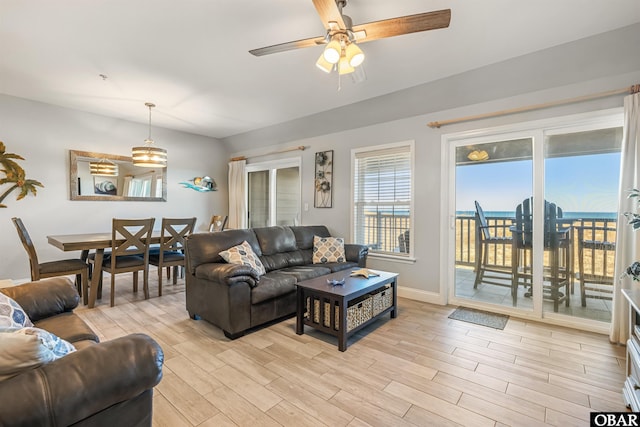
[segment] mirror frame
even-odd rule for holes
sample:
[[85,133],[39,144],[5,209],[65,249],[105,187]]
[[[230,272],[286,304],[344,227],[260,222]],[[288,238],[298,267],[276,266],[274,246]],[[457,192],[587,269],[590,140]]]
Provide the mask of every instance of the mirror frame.
[[112,201],[143,201],[166,202],[167,198],[167,167],[162,168],[162,197],[135,197],[111,195],[79,195],[78,180],[78,160],[88,159],[86,161],[105,159],[120,163],[132,163],[131,157],[110,154],[73,150],[69,150],[70,154],[70,162],[69,166],[70,172],[70,200]]

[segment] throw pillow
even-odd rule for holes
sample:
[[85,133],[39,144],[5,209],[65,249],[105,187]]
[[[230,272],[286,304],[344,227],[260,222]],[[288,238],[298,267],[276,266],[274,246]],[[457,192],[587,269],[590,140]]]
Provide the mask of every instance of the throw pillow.
[[5,328],[13,328],[32,327],[33,325],[26,313],[18,303],[14,300],[1,292],[0,293],[0,327]]
[[313,253],[313,263],[341,262],[345,262],[344,239],[342,238],[314,236]]
[[219,254],[227,263],[238,264],[250,266],[257,271],[258,276],[264,275],[266,271],[263,265],[258,257],[252,249],[250,245],[246,240],[241,244],[221,252]]
[[76,351],[75,347],[70,343],[43,329],[32,327],[26,327],[27,328],[13,329],[9,328],[0,330],[0,380],[7,379],[29,369],[35,368],[43,364],[51,362],[60,358],[69,353]]

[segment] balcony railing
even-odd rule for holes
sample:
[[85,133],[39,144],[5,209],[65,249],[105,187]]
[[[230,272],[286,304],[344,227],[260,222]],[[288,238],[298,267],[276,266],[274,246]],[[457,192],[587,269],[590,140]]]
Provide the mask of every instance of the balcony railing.
[[[583,228],[584,239],[605,242],[615,242],[617,222],[615,219],[582,217],[584,218],[566,218],[565,224],[571,226],[572,254],[573,271],[577,273],[579,260],[579,246],[577,242],[579,228]],[[456,219],[456,265],[463,266],[473,266],[475,262],[475,216],[469,215],[458,215]],[[593,274],[612,277],[615,258],[615,252],[609,251],[600,252],[590,251],[584,251],[583,256],[585,264]],[[488,264],[492,267],[502,267],[506,269],[511,268],[511,247],[509,243],[491,244],[488,255]],[[492,235],[497,236],[511,237],[510,227],[513,219],[509,217],[486,217]],[[547,265],[547,260],[545,255],[545,265]]]
[[[379,213],[365,215],[364,234],[364,244],[377,251],[392,253],[408,253],[411,236],[409,234],[410,218],[407,216]],[[578,272],[578,228],[582,227],[584,231],[584,239],[606,242],[615,242],[617,221],[615,219],[582,217],[584,218],[568,218],[566,223],[572,227],[572,255],[573,271]],[[457,215],[455,227],[456,231],[455,258],[457,266],[473,266],[475,262],[475,215]],[[613,273],[615,253],[611,251],[596,253],[592,251],[584,251],[583,256],[585,265],[590,266],[590,270],[595,274],[612,277]],[[509,244],[496,244],[491,246],[488,255],[489,264],[494,267],[502,267],[508,270],[511,266],[511,248]],[[511,237],[509,228],[512,224],[513,217],[488,216],[487,219],[491,234],[495,236]],[[545,266],[547,261],[545,255]]]
[[409,239],[410,217],[407,215],[390,214],[379,212],[371,214],[365,214],[363,232],[363,243],[376,251],[391,253],[409,253]]

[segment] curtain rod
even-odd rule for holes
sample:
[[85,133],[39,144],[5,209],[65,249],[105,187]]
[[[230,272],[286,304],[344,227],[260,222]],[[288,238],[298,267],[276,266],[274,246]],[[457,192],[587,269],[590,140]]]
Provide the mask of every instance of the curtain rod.
[[509,109],[493,112],[440,121],[430,122],[427,125],[432,128],[440,128],[441,126],[475,120],[501,116],[506,115],[529,111],[541,109],[562,105],[587,101],[611,96],[626,93],[634,94],[640,92],[640,84],[636,84],[631,86],[620,89],[572,98],[527,106]]
[[308,147],[302,146],[296,146],[298,147],[293,147],[275,151],[267,153],[250,156],[249,157],[241,156],[231,158],[230,161],[237,161],[246,160],[249,158],[256,157],[260,157],[270,155],[283,153],[301,150],[299,151],[303,151]]

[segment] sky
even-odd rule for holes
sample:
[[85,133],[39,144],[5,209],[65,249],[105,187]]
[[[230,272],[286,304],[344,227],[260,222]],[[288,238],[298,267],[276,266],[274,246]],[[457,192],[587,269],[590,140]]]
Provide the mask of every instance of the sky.
[[[620,153],[561,157],[545,160],[545,198],[561,207],[564,212],[615,212],[617,208],[617,200],[619,177]],[[516,206],[532,195],[533,171],[533,164],[531,160],[491,163],[481,163],[456,167],[456,211],[475,211],[474,201],[477,200],[485,211],[515,211]]]

